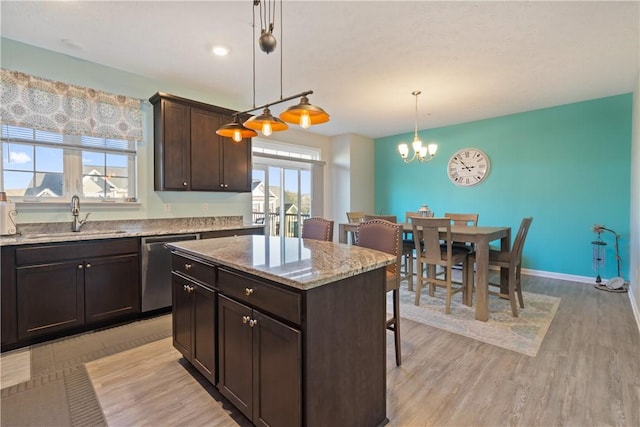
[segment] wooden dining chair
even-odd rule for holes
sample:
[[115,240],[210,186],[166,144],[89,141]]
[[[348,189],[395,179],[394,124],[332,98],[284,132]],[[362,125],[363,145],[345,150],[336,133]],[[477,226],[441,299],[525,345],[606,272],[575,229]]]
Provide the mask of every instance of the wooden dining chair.
[[393,310],[392,317],[386,321],[386,325],[387,329],[393,331],[395,344],[395,354],[397,367],[401,365],[400,309],[399,291],[400,285],[400,269],[402,254],[402,237],[403,229],[402,225],[379,219],[372,219],[359,224],[358,228],[356,245],[359,246],[377,250],[391,254],[396,257],[396,262],[387,266],[386,283],[386,292],[392,292],[393,304]]
[[443,217],[449,217],[453,225],[470,226],[477,226],[479,215],[478,213],[473,214],[465,213],[445,213]]
[[351,212],[346,212],[346,215],[349,223],[357,223],[364,219],[365,213],[361,211],[349,211]]
[[[445,213],[443,217],[449,217],[453,225],[460,226],[477,226],[479,214],[475,213]],[[476,250],[472,243],[465,242],[453,242],[454,246],[465,248],[471,253]],[[460,269],[463,267],[459,264],[455,264],[453,268]]]
[[[489,250],[489,265],[497,266],[508,269],[508,294],[504,294],[499,291],[489,291],[489,294],[497,295],[504,298],[508,298],[510,302],[513,316],[518,318],[518,309],[516,301],[516,293],[519,301],[520,308],[524,308],[521,280],[521,269],[523,248],[527,234],[533,219],[532,217],[525,217],[522,221],[510,251]],[[469,282],[468,291],[472,293],[468,295],[470,301],[472,301],[472,297],[474,278],[473,266],[475,262],[475,254],[470,254],[467,266],[467,275]],[[490,287],[496,287],[500,290],[500,284],[488,282]]]
[[395,215],[383,215],[365,214],[363,220],[366,221],[374,219],[379,219],[394,223],[397,223],[397,216]]
[[[406,234],[403,238],[403,254],[404,262],[403,260],[405,274],[408,276],[408,290],[413,292],[413,270],[414,272],[413,266],[415,258],[414,254],[415,248],[415,243],[413,237],[409,238]],[[415,216],[419,217],[421,216],[420,212],[415,212],[407,211],[405,214],[405,223],[410,225],[410,218]]]
[[302,238],[319,240],[326,241],[333,241],[333,233],[334,221],[325,219],[320,217],[313,217],[303,220]]
[[[449,218],[438,218],[410,217],[416,250],[417,271],[417,280],[415,300],[415,305],[419,305],[421,292],[425,284],[429,284],[429,294],[433,297],[437,286],[446,288],[446,300],[445,313],[450,314],[451,296],[462,291],[462,301],[466,304],[467,282],[467,269],[463,267],[463,279],[459,287],[453,287],[452,274],[452,265],[462,263],[466,267],[469,252],[464,248],[455,247],[451,239],[451,222]],[[443,278],[439,278],[435,273],[437,265],[445,268],[445,274]],[[441,229],[445,231],[444,241],[441,241],[440,234]],[[427,275],[425,276],[425,267],[427,265]]]

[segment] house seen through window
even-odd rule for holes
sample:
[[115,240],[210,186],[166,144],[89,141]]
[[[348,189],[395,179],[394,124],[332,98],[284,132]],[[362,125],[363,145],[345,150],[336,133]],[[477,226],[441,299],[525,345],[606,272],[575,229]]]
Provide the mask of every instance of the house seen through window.
[[132,141],[76,135],[63,135],[58,133],[2,124],[2,162],[1,187],[8,197],[18,201],[69,199],[74,193],[85,199],[104,200],[117,200],[136,197],[136,144]]
[[323,162],[319,160],[320,152],[316,149],[253,139],[253,148],[252,218],[254,223],[265,224],[265,233],[269,235],[291,237],[299,236],[304,219],[322,214],[322,190],[318,191],[318,185],[314,186],[314,182],[323,182],[322,169]]

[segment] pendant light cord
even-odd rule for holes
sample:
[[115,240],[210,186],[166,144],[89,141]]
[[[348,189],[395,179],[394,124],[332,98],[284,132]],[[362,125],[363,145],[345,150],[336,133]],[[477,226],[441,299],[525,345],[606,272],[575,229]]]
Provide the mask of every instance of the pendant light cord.
[[[280,100],[284,99],[283,98],[283,51],[284,53],[283,44],[283,21],[282,14],[283,16],[282,5],[282,0],[280,0],[280,17],[281,21],[280,32],[280,53],[281,51],[280,58]],[[274,9],[275,7],[275,0],[274,2]]]
[[255,0],[252,8],[253,18],[253,32],[252,39],[253,45],[252,43],[253,50],[252,48],[253,54],[252,58],[253,74],[253,108],[256,109],[256,61],[255,56],[256,48],[255,43],[256,45],[256,27],[255,10],[255,6],[260,5],[260,0]]

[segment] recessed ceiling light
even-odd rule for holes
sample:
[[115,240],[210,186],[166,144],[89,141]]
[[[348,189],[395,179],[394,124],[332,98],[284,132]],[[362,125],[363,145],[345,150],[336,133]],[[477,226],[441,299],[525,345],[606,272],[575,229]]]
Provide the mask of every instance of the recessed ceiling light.
[[227,47],[223,46],[214,46],[212,49],[213,54],[217,56],[225,56],[229,54],[229,50]]
[[84,49],[83,45],[71,39],[61,39],[61,43],[66,46],[72,49],[78,50],[82,50]]

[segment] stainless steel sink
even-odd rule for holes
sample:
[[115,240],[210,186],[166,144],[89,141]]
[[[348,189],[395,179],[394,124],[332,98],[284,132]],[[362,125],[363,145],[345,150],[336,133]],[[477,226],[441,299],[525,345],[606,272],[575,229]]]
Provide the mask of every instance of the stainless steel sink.
[[55,238],[62,237],[88,236],[113,235],[123,234],[127,232],[123,230],[115,230],[109,231],[106,230],[102,231],[82,231],[78,232],[48,233],[31,234],[25,235],[25,239]]

